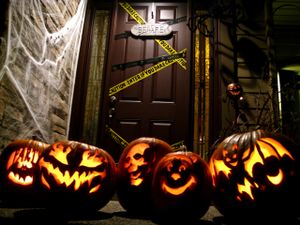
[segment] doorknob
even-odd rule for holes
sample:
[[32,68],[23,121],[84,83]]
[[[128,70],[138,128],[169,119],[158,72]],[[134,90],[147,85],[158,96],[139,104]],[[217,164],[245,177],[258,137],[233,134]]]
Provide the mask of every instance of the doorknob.
[[110,96],[110,104],[109,102],[110,106],[111,107],[115,107],[115,106],[117,102],[117,100],[116,96]]
[[113,117],[115,113],[116,108],[114,107],[116,107],[117,99],[115,96],[110,96],[109,103],[109,109],[108,116],[110,121]]

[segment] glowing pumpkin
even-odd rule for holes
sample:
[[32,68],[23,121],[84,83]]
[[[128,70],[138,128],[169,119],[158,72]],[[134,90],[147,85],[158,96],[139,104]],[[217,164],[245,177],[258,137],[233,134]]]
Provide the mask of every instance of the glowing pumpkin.
[[242,95],[243,94],[243,90],[240,84],[236,83],[230,83],[229,85],[228,83],[226,90],[227,96],[231,99],[235,100],[239,99]]
[[97,210],[107,204],[115,192],[116,178],[116,165],[109,153],[102,149],[84,143],[73,141],[60,141],[52,144],[42,154],[38,163],[39,165],[39,171],[40,185],[44,191],[43,196],[46,196],[46,201],[53,207],[75,210]]
[[36,197],[36,190],[37,172],[38,168],[37,163],[40,156],[42,152],[48,145],[48,144],[35,140],[25,139],[18,139],[8,144],[3,150],[0,159],[0,181],[1,199],[5,201],[7,204],[29,206],[37,199],[33,198]]
[[163,156],[172,151],[172,149],[170,145],[160,139],[148,137],[141,137],[130,142],[123,151],[120,157],[118,165],[118,182],[117,193],[120,204],[129,212],[135,214],[150,214],[152,209],[151,192],[151,185],[154,168],[156,164]]
[[298,213],[298,207],[294,207],[299,200],[299,147],[290,140],[278,134],[274,134],[259,130],[255,131],[231,135],[225,139],[217,146],[212,155],[209,163],[213,177],[214,193],[214,199],[215,205],[222,214],[228,218],[235,219],[242,217],[251,218],[267,218],[265,219],[290,218],[295,217]]
[[208,163],[195,153],[183,151],[179,151],[177,152],[169,153],[162,158],[156,166],[154,173],[152,187],[152,194],[155,208],[160,218],[164,218],[171,219],[176,221],[181,220],[190,220],[202,217],[207,211],[210,205],[212,198],[212,178]]

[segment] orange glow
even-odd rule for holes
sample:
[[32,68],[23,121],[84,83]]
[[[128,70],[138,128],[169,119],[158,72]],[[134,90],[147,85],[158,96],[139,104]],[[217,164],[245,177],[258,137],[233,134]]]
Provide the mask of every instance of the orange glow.
[[49,155],[54,157],[55,158],[60,162],[63,164],[68,165],[67,155],[73,150],[69,147],[68,146],[65,150],[64,147],[64,146],[60,144],[55,144],[54,143],[53,148],[50,152]]
[[[248,147],[243,153],[240,164],[244,166],[244,171],[239,171],[242,173],[246,172],[243,183],[237,183],[237,187],[238,193],[236,197],[239,201],[242,201],[242,194],[247,195],[253,200],[256,200],[253,195],[256,189],[264,190],[265,186],[260,186],[260,180],[259,183],[255,180],[253,168],[258,165],[262,167],[267,166],[265,169],[260,171],[265,171],[265,174],[260,174],[267,178],[270,183],[274,185],[280,185],[285,177],[284,171],[276,165],[275,168],[268,168],[270,164],[268,161],[272,156],[272,160],[281,160],[282,157],[289,157],[292,161],[294,159],[290,152],[279,142],[271,138],[265,137],[267,138],[262,138],[256,141],[253,147]],[[222,171],[229,179],[229,175],[233,172],[231,168],[238,162],[237,155],[229,150],[223,149],[222,155],[224,160],[219,160],[212,158],[210,162],[210,169],[212,173],[213,178],[213,185],[215,185],[215,179]],[[237,146],[235,143],[231,149],[237,151]],[[269,165],[264,165],[267,161]],[[270,173],[269,171],[268,169],[272,169]],[[230,167],[226,166],[229,165]]]
[[290,153],[278,142],[275,140],[271,138],[262,138],[260,139],[270,144],[271,146],[272,144],[277,151],[278,153],[282,158],[285,154],[286,155],[292,159],[294,160],[294,159]]
[[28,175],[25,178],[24,180],[24,178],[19,176],[19,174],[12,172],[11,171],[8,175],[8,178],[15,183],[21,185],[31,185],[33,182],[33,177]]
[[212,171],[212,173],[213,177],[214,177],[221,172],[223,172],[226,176],[228,179],[229,177],[230,172],[231,174],[231,169],[227,166],[225,164],[223,160],[217,160],[213,159],[213,163],[211,164],[213,167],[211,171]]
[[222,153],[223,157],[226,162],[231,164],[233,166],[237,166],[238,163],[237,158],[237,152],[238,148],[237,144],[234,144],[231,149],[231,151],[229,151],[225,149],[223,149]]
[[17,163],[17,168],[25,167],[28,168],[32,168],[33,166],[33,164],[37,163],[39,155],[38,151],[35,151],[33,148],[29,149],[27,147],[25,148],[20,148],[19,150],[15,150],[10,156],[7,162],[6,169],[9,169],[13,164]]
[[[254,149],[251,154],[248,160],[244,161],[244,164],[246,172],[252,177],[253,177],[253,166],[257,163],[264,164],[263,160],[259,154],[255,145]],[[249,154],[250,150],[251,149],[247,149],[243,154],[243,158]]]
[[[75,171],[72,176],[70,173],[68,170],[63,174],[58,167],[54,168],[54,167],[51,163],[47,162],[45,162],[42,157],[40,164],[48,170],[48,173],[52,175],[55,179],[58,185],[63,184],[65,184],[67,188],[69,186],[74,182],[74,190],[77,191],[83,183],[88,182],[89,187],[90,186],[93,179],[98,176],[102,178],[102,179],[106,177],[106,172],[99,172],[95,171],[89,172],[82,172],[80,175],[78,171]],[[90,191],[90,193],[97,191],[100,187],[100,185],[95,186],[97,187],[93,187]],[[49,188],[49,185],[45,178],[42,178],[42,182]]]
[[178,173],[172,173],[171,177],[173,180],[177,180],[181,178],[181,175]]
[[103,158],[101,157],[95,155],[97,154],[95,154],[92,156],[91,156],[89,151],[85,151],[82,156],[82,160],[79,166],[83,166],[87,167],[94,168],[102,164]]
[[276,151],[271,145],[267,144],[264,142],[257,140],[258,145],[260,146],[260,150],[264,157],[265,158],[269,158],[267,157],[273,156],[277,158],[278,160],[279,158],[279,156]]
[[267,175],[268,180],[273,184],[276,185],[280,184],[283,179],[283,173],[281,169],[279,169],[278,174],[274,176]]
[[127,170],[130,175],[130,181],[131,185],[135,186],[139,186],[143,181],[144,180],[143,175],[140,169],[144,166],[148,166],[149,162],[145,161],[144,154],[145,150],[149,148],[150,148],[149,144],[143,143],[138,143],[131,148],[127,154],[124,165],[124,168],[127,169]]
[[50,190],[51,189],[49,184],[46,180],[43,174],[42,174],[41,178],[41,182]]
[[[237,184],[238,189],[239,193],[242,193],[240,194],[244,193],[248,194],[249,197],[253,200],[254,200],[254,198],[252,194],[252,189],[250,189],[254,186],[245,178],[244,179],[244,185],[240,184]],[[241,199],[239,198],[238,198],[239,200]]]
[[[37,163],[39,155],[38,151],[33,150],[35,149],[30,149],[26,148],[21,148],[18,150],[16,150],[10,155],[6,165],[6,169],[8,170],[12,165],[16,165],[16,168],[20,169],[20,171],[22,171],[33,168],[33,165]],[[31,175],[22,176],[16,171],[10,171],[8,175],[8,178],[13,182],[20,185],[31,185],[33,182],[33,177],[31,174],[31,171],[27,171]]]
[[174,188],[170,187],[167,185],[165,180],[163,180],[162,187],[162,188],[164,191],[169,193],[173,195],[180,195],[185,192],[188,188],[192,188],[196,183],[196,178],[195,180],[194,176],[191,176],[187,183],[184,185],[177,188]]
[[131,185],[136,186],[138,186],[143,182],[143,178],[141,176],[141,172],[136,172],[138,173],[130,173],[130,175]]

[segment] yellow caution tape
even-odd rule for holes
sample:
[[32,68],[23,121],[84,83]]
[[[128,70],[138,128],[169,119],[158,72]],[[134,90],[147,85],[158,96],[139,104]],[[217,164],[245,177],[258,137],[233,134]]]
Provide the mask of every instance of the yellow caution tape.
[[[120,6],[139,24],[145,24],[146,22],[138,13],[138,12],[133,9],[129,3],[125,2],[119,2]],[[154,40],[169,54],[175,54],[178,52],[171,46],[170,46],[168,42],[164,40],[156,39]],[[186,70],[187,68],[187,63],[186,59],[182,58],[179,58],[175,60],[181,65],[182,68]]]
[[128,142],[119,135],[112,129],[108,126],[106,126],[106,131],[108,135],[110,135],[113,140],[123,148],[125,148],[128,144]]
[[175,143],[171,145],[172,149],[175,151],[181,149],[184,145],[184,141],[182,140],[180,141]]
[[[111,96],[124,89],[146,78],[167,67],[174,63],[178,59],[172,59],[174,60],[170,60],[162,61],[152,66],[133,76],[117,84],[109,89],[109,96]],[[184,52],[187,50],[185,49],[181,51],[178,53]]]
[[[110,135],[113,140],[123,148],[125,148],[128,144],[128,142],[119,135],[111,128],[107,125],[106,127],[106,131],[108,135]],[[184,142],[183,140],[178,142],[177,142],[171,145],[172,149],[175,151],[179,149],[183,146],[184,146]]]

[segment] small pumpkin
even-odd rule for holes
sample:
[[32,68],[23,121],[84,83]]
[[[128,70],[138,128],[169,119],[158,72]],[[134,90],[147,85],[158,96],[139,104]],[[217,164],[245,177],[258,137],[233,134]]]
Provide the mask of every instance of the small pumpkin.
[[36,203],[36,184],[37,180],[38,160],[44,149],[50,145],[37,140],[25,139],[17,139],[8,144],[3,150],[0,157],[0,185],[1,199],[7,204],[25,206],[30,206],[34,203]]
[[230,99],[235,100],[239,99],[243,94],[243,90],[240,84],[236,83],[231,83],[227,85],[226,91],[227,95]]
[[116,178],[117,178],[115,162],[108,152],[102,149],[80,142],[67,140],[65,141],[59,141],[52,144],[44,151],[40,158],[38,163],[39,167],[39,171],[40,185],[43,191],[43,195],[49,207],[70,210],[98,210],[107,204],[115,192]]
[[118,180],[117,195],[120,203],[124,209],[133,214],[150,214],[153,208],[152,206],[151,193],[151,187],[153,172],[156,164],[163,156],[172,151],[172,147],[164,141],[156,138],[148,137],[140,137],[130,142],[123,151],[120,157],[118,165]]
[[152,187],[152,195],[156,211],[160,218],[166,218],[177,221],[182,220],[186,221],[202,217],[207,211],[210,205],[212,198],[212,176],[207,162],[202,159],[199,155],[193,152],[185,151],[178,151],[167,154],[163,157],[156,166],[154,173]]
[[299,213],[298,207],[294,207],[299,203],[299,183],[300,179],[299,174],[299,146],[292,141],[282,135],[259,130],[242,133],[236,133],[224,139],[215,149],[210,159],[209,163],[213,177],[214,193],[214,203],[218,210],[226,217],[234,220],[240,218],[263,218],[267,219],[292,218],[296,217]]

